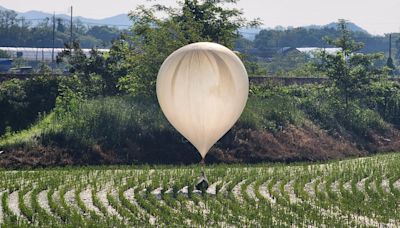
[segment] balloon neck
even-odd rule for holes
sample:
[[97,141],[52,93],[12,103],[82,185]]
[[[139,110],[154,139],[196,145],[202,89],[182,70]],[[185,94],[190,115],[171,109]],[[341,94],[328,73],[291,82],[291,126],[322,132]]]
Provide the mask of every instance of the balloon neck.
[[202,173],[204,174],[205,160],[203,157],[200,162]]

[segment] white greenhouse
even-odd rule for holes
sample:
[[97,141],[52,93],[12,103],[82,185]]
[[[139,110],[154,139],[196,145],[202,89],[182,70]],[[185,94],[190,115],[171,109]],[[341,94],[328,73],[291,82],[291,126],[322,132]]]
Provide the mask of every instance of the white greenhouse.
[[329,48],[311,47],[305,47],[303,48],[296,48],[298,51],[307,55],[312,58],[314,58],[316,54],[321,53],[324,51],[328,54],[336,55],[335,54],[342,51],[342,49],[340,48]]
[[[0,50],[7,52],[11,57],[11,58],[15,58],[19,57],[25,60],[34,61],[39,61],[50,62],[53,60],[55,60],[57,55],[65,49],[63,48],[42,48],[20,47],[0,47]],[[83,52],[88,56],[90,52],[93,49],[82,49]],[[108,49],[96,49],[100,52],[107,52],[110,50]],[[54,54],[53,52],[54,49]]]

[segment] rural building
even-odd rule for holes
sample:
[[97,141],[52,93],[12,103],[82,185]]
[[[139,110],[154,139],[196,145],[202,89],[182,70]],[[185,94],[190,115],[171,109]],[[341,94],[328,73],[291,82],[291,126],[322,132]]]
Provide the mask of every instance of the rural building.
[[341,51],[343,49],[339,48],[329,48],[311,47],[304,47],[302,48],[296,48],[297,51],[301,53],[305,54],[312,58],[314,58],[317,53],[322,53],[320,52],[324,51],[328,54],[336,54],[336,53]]
[[284,55],[290,53],[298,53],[300,52],[296,49],[298,48],[292,47],[281,47],[283,48],[279,48],[276,52],[278,54]]
[[335,54],[342,49],[338,48],[332,48],[310,47],[303,47],[299,48],[293,47],[281,47],[279,48],[254,48],[247,50],[247,54],[254,56],[256,56],[266,61],[270,61],[274,56],[279,55],[286,55],[296,53],[300,54],[302,53],[307,55],[311,58],[314,58],[316,54],[325,50],[327,54]]
[[323,51],[324,51],[328,54],[336,54],[336,53],[341,51],[341,48],[329,48],[311,47],[303,47],[299,48],[289,47],[283,47],[277,50],[277,54],[280,54],[285,55],[291,53],[302,53],[307,55],[312,58],[316,57],[315,56],[315,54],[320,53]]
[[12,65],[12,59],[0,59],[0,72],[6,72],[11,69]]

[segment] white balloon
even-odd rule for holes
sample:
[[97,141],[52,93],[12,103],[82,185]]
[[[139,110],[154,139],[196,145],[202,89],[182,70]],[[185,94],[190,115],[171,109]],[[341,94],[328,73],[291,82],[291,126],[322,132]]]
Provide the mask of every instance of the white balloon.
[[157,79],[157,97],[162,110],[169,122],[187,139],[194,145],[204,159],[209,150],[234,124],[240,116],[246,104],[248,95],[249,83],[247,73],[243,64],[236,54],[224,46],[215,43],[203,42],[191,44],[183,47],[172,53],[164,62],[159,71]]

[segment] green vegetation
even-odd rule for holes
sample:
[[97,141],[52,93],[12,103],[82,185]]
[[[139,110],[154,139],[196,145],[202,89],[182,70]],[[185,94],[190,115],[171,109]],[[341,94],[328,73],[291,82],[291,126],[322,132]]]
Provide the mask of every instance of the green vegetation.
[[[128,96],[120,96],[84,99],[80,97],[76,97],[76,93],[71,92],[59,97],[56,109],[52,113],[29,129],[14,133],[8,133],[0,139],[0,148],[7,151],[17,148],[24,148],[28,150],[34,150],[39,146],[55,147],[69,149],[72,155],[80,157],[90,156],[90,151],[102,151],[112,157],[108,162],[128,162],[135,161],[140,163],[147,162],[153,163],[164,162],[193,162],[197,160],[197,155],[194,149],[166,120],[154,99]],[[248,103],[240,119],[233,129],[232,134],[241,129],[248,129],[256,131],[278,133],[292,125],[302,127],[312,123],[328,131],[329,135],[353,135],[362,148],[364,140],[369,140],[376,134],[385,135],[391,128],[392,124],[399,124],[399,107],[398,103],[400,88],[393,90],[395,84],[387,82],[386,87],[379,87],[377,83],[370,93],[380,94],[388,88],[392,89],[385,94],[386,100],[382,97],[367,98],[351,100],[346,106],[336,94],[338,90],[322,85],[317,85],[278,87],[252,86]],[[222,148],[234,146],[233,139],[226,140],[222,139],[215,148]],[[156,144],[164,145],[160,148],[154,148]],[[168,152],[168,160],[163,161],[166,157]],[[185,150],[187,157],[183,156]]]
[[[329,45],[340,47],[342,51],[334,54],[323,53],[313,61],[303,55],[289,55],[283,71],[310,76],[318,72],[330,80],[323,84],[294,85],[264,84],[251,85],[248,103],[238,122],[212,149],[207,158],[207,162],[220,163],[246,162],[259,164],[213,165],[204,168],[211,185],[207,192],[193,191],[200,166],[168,166],[164,164],[185,164],[197,162],[200,158],[194,147],[169,124],[158,106],[154,90],[157,72],[162,62],[171,52],[185,44],[200,41],[213,41],[232,48],[236,45],[251,45],[237,35],[237,29],[246,25],[257,25],[259,21],[247,22],[240,11],[224,7],[224,3],[235,3],[237,0],[205,1],[186,0],[178,10],[158,5],[150,8],[139,7],[131,16],[135,23],[130,34],[125,34],[113,42],[109,53],[102,54],[94,49],[88,57],[82,53],[80,42],[75,42],[58,57],[58,61],[66,63],[71,73],[69,77],[52,77],[46,67],[42,67],[42,75],[25,80],[13,79],[0,83],[0,167],[42,167],[66,165],[120,164],[141,164],[128,166],[94,167],[71,167],[14,171],[0,169],[0,227],[11,227],[129,227],[158,225],[164,227],[261,227],[303,227],[318,226],[347,227],[400,227],[400,153],[325,163],[269,164],[264,161],[310,161],[366,155],[381,151],[398,151],[400,147],[400,86],[398,82],[388,80],[389,71],[382,63],[383,55],[357,53],[362,47],[348,30],[346,21],[339,21],[336,35],[327,40]],[[254,56],[239,54],[251,74],[280,69],[274,67],[283,57],[279,56],[264,65],[254,61]],[[263,31],[256,40],[257,44],[267,32]],[[160,12],[168,16],[163,19],[157,18]],[[278,34],[291,35],[290,30]],[[65,33],[59,24],[58,32]],[[91,34],[104,33],[94,30]]]
[[35,77],[34,79],[26,80],[13,79],[0,84],[0,135],[14,131],[18,131],[28,127],[39,118],[38,113],[42,113],[43,115],[50,112],[54,107],[55,101],[58,94],[59,78],[44,75],[44,76]]
[[6,52],[2,50],[0,50],[0,58],[9,58],[10,57],[7,52]]
[[[34,25],[22,17],[18,17],[17,13],[11,10],[0,10],[0,34],[2,34],[0,40],[0,46],[5,47],[53,47],[53,19],[47,18]],[[102,47],[109,47],[111,44],[113,39],[117,38],[119,34],[125,31],[113,27],[105,26],[87,26],[76,20],[73,25],[73,33],[74,39],[79,41],[81,46],[85,48]],[[61,18],[55,18],[55,34],[54,47],[63,48],[65,43],[70,43],[70,26],[68,21],[65,21]]]
[[395,45],[396,51],[396,59],[400,61],[400,36],[396,41]]
[[[294,48],[299,47],[333,47],[324,42],[324,37],[340,37],[340,32],[335,28],[335,22],[327,27],[293,28],[283,29],[263,29],[257,35],[254,41],[248,40],[236,31],[250,25],[258,25],[259,21],[246,22],[242,16],[242,12],[234,8],[230,9],[224,6],[224,3],[233,3],[237,1],[188,1],[179,10],[159,5],[151,8],[138,7],[130,16],[134,24],[133,29],[120,29],[103,25],[90,26],[82,24],[79,20],[75,21],[73,29],[73,40],[83,48],[110,48],[121,45],[119,49],[121,57],[123,50],[132,52],[123,55],[131,58],[130,64],[142,61],[152,62],[156,65],[164,56],[163,52],[167,53],[185,44],[197,41],[212,41],[223,44],[242,53],[249,75],[318,76],[324,76],[309,65],[315,59],[302,55],[281,55],[279,50],[286,47]],[[14,11],[0,11],[0,46],[23,47],[53,47],[52,39],[53,19],[45,19],[39,23],[32,24],[23,18],[19,18]],[[350,34],[353,39],[365,43],[361,53],[374,53],[378,52],[387,53],[389,39],[385,36],[374,36],[362,31],[352,31]],[[55,47],[69,49],[71,45],[69,23],[60,18],[55,18]],[[395,38],[393,48],[394,58],[388,62],[388,66],[392,67],[394,75],[399,75],[396,67],[399,63],[400,44],[398,34],[392,34]],[[131,86],[133,77],[138,77],[136,70],[127,72],[122,71],[123,75],[129,74],[122,83],[127,87]],[[169,16],[167,20],[157,18],[160,13]],[[37,63],[34,61],[27,63],[36,68]],[[380,65],[385,65],[386,61],[381,61]],[[150,26],[148,24],[157,25],[157,28]],[[349,23],[350,29],[355,24]],[[58,65],[60,69],[65,65]],[[0,53],[0,58],[5,55]],[[156,39],[161,36],[164,39]],[[143,46],[147,48],[144,52]],[[21,64],[15,63],[17,67]],[[143,47],[138,49],[137,46]]]
[[[261,30],[259,34],[255,36],[254,47],[258,48],[263,54],[267,54],[270,48],[285,47],[328,47],[324,41],[323,37],[332,37],[336,38],[340,36],[340,32],[335,28],[337,26],[318,28],[291,28],[284,30],[271,29]],[[363,53],[384,52],[387,50],[389,41],[387,37],[381,36],[374,36],[367,33],[358,31],[360,32],[351,32],[351,37],[358,41],[366,44],[362,51]]]
[[[69,155],[87,159],[82,163],[99,162],[123,163],[132,162],[144,163],[173,162],[192,162],[197,159],[195,150],[166,120],[160,110],[154,95],[154,89],[157,71],[164,58],[178,45],[194,41],[207,40],[216,41],[213,30],[207,31],[200,37],[182,35],[180,43],[170,42],[171,46],[166,47],[166,40],[172,39],[169,25],[183,26],[190,22],[183,22],[178,15],[172,16],[170,20],[157,21],[149,9],[140,8],[136,15],[144,15],[134,28],[141,32],[130,38],[144,43],[133,47],[129,46],[128,37],[116,43],[108,54],[104,55],[93,50],[90,56],[86,57],[75,43],[75,52],[65,51],[60,57],[70,65],[73,76],[64,78],[39,77],[23,81],[14,79],[0,85],[0,101],[6,109],[1,110],[4,133],[0,140],[0,149],[10,151],[17,149],[32,150],[43,147],[65,149]],[[363,46],[352,39],[344,21],[339,22],[340,37],[328,40],[329,44],[339,47],[344,51],[333,54],[323,53],[321,61],[312,63],[310,67],[323,73],[332,81],[319,85],[286,86],[276,85],[251,85],[249,101],[241,118],[231,131],[225,136],[229,141],[222,139],[215,147],[222,150],[239,146],[233,142],[239,132],[248,130],[262,134],[278,134],[291,126],[304,127],[315,126],[326,131],[332,137],[343,137],[362,150],[369,147],[368,142],[376,143],[375,138],[391,139],[390,132],[396,132],[400,122],[400,84],[387,79],[388,70],[374,64],[383,56],[376,54],[355,54]],[[221,14],[221,9],[212,5],[192,4],[188,1],[186,6],[182,6],[181,16],[188,13],[186,7],[202,8],[206,7],[210,14]],[[36,124],[27,128],[35,119],[38,112],[51,112],[50,116],[40,115]],[[233,45],[235,35],[232,29],[226,29],[233,36],[225,41],[227,46]],[[200,18],[197,22],[199,28],[210,22]],[[172,151],[168,161],[163,160],[167,151]],[[187,157],[182,156],[182,151],[191,151]],[[149,26],[155,21],[161,24],[157,27]],[[155,148],[155,144],[164,144],[163,148]],[[136,49],[140,47],[146,51],[142,53]],[[27,122],[19,122],[19,118],[24,118]],[[378,149],[367,149],[369,153]],[[260,137],[255,145],[262,142]],[[163,35],[166,39],[156,39]],[[30,119],[20,115],[29,115]],[[89,159],[91,155],[98,158]],[[244,141],[248,136],[242,136]]]
[[[130,15],[134,20],[134,25],[132,31],[134,35],[130,37],[135,45],[128,47],[126,43],[121,43],[118,54],[123,56],[121,65],[125,68],[127,75],[120,78],[118,82],[120,89],[142,96],[154,96],[155,92],[155,82],[158,71],[162,63],[172,52],[189,43],[206,41],[219,43],[230,48],[234,47],[235,40],[239,37],[237,30],[242,27],[247,26],[255,26],[260,23],[256,21],[247,22],[242,16],[243,13],[237,9],[230,9],[223,4],[237,1],[225,0],[221,1],[184,1],[181,8],[175,9],[163,7],[155,6],[151,8],[144,8],[140,7]],[[160,13],[168,15],[167,19],[157,17]]]
[[[32,145],[40,143],[45,143],[55,142],[62,143],[62,147],[69,147],[79,149],[83,147],[90,147],[97,144],[110,148],[117,148],[125,143],[127,139],[138,142],[147,138],[151,138],[161,134],[174,134],[177,138],[181,138],[178,134],[165,118],[155,100],[128,96],[123,97],[109,97],[92,100],[80,101],[75,98],[68,97],[68,104],[60,104],[55,111],[39,122],[31,128],[14,134],[10,132],[6,134],[0,142],[0,148],[11,148],[20,145]],[[291,97],[287,95],[279,95],[276,91],[267,99],[260,96],[252,96],[238,124],[240,126],[246,128],[276,130],[280,127],[290,124],[300,124],[303,118],[301,110],[297,109],[296,103],[290,101]]]
[[[271,29],[261,30],[256,36],[254,41],[246,41],[239,39],[236,46],[237,50],[248,55],[253,62],[256,62],[265,69],[267,75],[278,76],[311,76],[316,77],[325,76],[324,72],[314,66],[313,63],[323,61],[323,56],[311,56],[291,50],[291,48],[312,47],[326,48],[335,47],[341,47],[338,43],[326,42],[326,38],[332,39],[336,39],[343,36],[343,32],[340,27],[342,22],[336,22],[337,28],[332,27],[316,28],[289,28],[285,30]],[[397,65],[400,60],[399,55],[394,59],[388,57],[389,37],[385,36],[373,36],[367,33],[358,31],[357,33],[347,28],[355,25],[350,22],[346,22],[347,39],[363,43],[363,47],[357,48],[356,52],[366,54],[377,53],[381,53],[387,57],[388,61],[382,58],[375,62],[376,66],[382,67],[386,65],[392,69],[392,75],[398,75]],[[400,49],[400,41],[397,41],[393,52],[399,53]],[[393,34],[393,36],[398,36],[398,34]],[[285,52],[285,48],[290,49]],[[266,74],[258,74],[259,76]]]
[[0,183],[0,225],[6,227],[18,225],[24,227],[28,226],[107,227],[146,226],[152,225],[189,227],[198,226],[259,226],[304,227],[324,225],[338,227],[374,227],[389,226],[396,227],[400,225],[400,215],[398,206],[400,197],[400,154],[386,154],[367,158],[338,161],[322,164],[298,164],[220,165],[206,166],[205,172],[211,184],[206,193],[193,192],[194,186],[201,168],[197,166],[126,166],[47,169],[31,171],[0,171],[1,178]]
[[261,66],[265,68],[266,73],[262,74],[252,74],[259,76],[268,75],[286,77],[326,77],[325,72],[321,71],[316,65],[322,58],[316,55],[316,58],[312,58],[308,55],[303,53],[290,52],[286,54],[280,54],[276,55],[269,60],[271,61],[257,63]]

